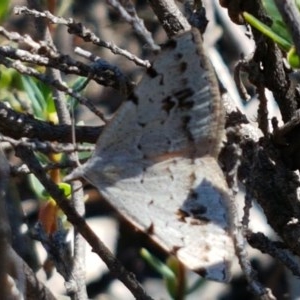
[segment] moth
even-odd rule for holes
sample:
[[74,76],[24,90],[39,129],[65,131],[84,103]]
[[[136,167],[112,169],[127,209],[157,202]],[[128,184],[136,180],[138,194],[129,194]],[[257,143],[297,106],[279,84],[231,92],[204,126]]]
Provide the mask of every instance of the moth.
[[168,41],[138,85],[130,99],[123,103],[99,137],[95,151],[90,159],[83,165],[74,170],[66,179],[70,180],[82,177],[95,186],[109,203],[138,229],[144,231],[159,245],[169,253],[173,254],[189,269],[208,279],[224,282],[230,281],[230,263],[234,254],[234,249],[232,235],[231,212],[227,186],[217,160],[224,131],[224,113],[216,79],[202,46],[202,38],[195,28]]

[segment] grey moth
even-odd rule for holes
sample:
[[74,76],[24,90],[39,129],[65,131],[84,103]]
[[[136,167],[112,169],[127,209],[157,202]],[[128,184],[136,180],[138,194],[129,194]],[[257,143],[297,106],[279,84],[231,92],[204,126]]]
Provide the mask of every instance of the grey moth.
[[156,58],[151,68],[143,77],[130,99],[123,103],[99,137],[94,154],[86,163],[67,176],[67,180],[82,177],[95,186],[107,201],[138,229],[145,232],[166,251],[173,254],[189,269],[208,279],[225,282],[230,280],[230,263],[234,254],[234,248],[231,233],[232,228],[228,189],[217,160],[224,131],[224,114],[216,80],[207,57],[204,53],[201,36],[195,28],[170,40]]

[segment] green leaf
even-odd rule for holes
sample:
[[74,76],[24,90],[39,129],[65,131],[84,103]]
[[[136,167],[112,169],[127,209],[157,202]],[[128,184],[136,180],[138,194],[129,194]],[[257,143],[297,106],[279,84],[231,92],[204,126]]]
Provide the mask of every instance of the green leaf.
[[201,277],[200,277],[187,289],[186,294],[186,295],[191,294],[197,290],[204,286],[204,285],[207,281]]
[[46,195],[44,186],[41,183],[34,174],[29,174],[28,179],[29,179],[29,183],[33,191],[36,195],[39,200],[49,200],[50,196],[48,194]]
[[154,256],[147,250],[143,247],[140,252],[142,257],[164,278],[169,293],[173,299],[176,299],[177,289],[178,284],[177,283],[177,279],[174,272],[164,263]]
[[0,3],[0,23],[1,23],[8,17],[9,7],[10,1],[8,0],[1,0]]
[[243,16],[246,21],[252,26],[268,37],[270,38],[276,43],[286,52],[287,52],[291,49],[292,45],[292,43],[284,38],[283,38],[274,32],[270,27],[266,25],[256,18],[250,14],[246,12],[243,12]]
[[282,19],[281,15],[278,10],[276,5],[273,0],[262,0],[262,3],[267,13],[272,20],[273,23],[272,23],[271,27],[272,31],[286,40],[292,43],[292,38],[283,20]]
[[65,197],[67,197],[67,198],[71,196],[72,188],[71,190],[71,185],[67,183],[62,182],[58,184],[59,190],[60,188],[63,192]]
[[[84,77],[78,77],[72,84],[70,87],[76,92],[80,92],[81,91],[86,87],[88,81],[89,80]],[[79,103],[78,100],[72,97],[68,97],[68,102],[70,109],[75,110]]]
[[158,258],[153,255],[147,250],[144,248],[142,248],[140,252],[142,257],[159,273],[165,278],[172,280],[176,280],[174,272],[164,263],[158,259]]
[[300,59],[296,52],[296,51],[295,47],[292,47],[288,53],[287,56],[287,60],[290,65],[293,69],[299,69],[300,67]]
[[32,105],[32,109],[35,117],[42,119],[45,119],[46,103],[46,102],[43,95],[37,85],[37,84],[31,77],[27,76],[22,76],[22,81],[24,89],[28,96],[30,100]]

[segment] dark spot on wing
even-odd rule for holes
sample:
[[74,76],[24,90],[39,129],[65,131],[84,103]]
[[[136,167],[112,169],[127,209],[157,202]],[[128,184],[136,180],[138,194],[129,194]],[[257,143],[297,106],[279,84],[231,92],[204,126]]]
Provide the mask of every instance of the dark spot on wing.
[[205,244],[205,251],[209,252],[210,250],[211,252],[211,247],[208,243],[206,246]]
[[205,206],[201,205],[199,205],[199,207],[191,209],[191,214],[192,212],[193,216],[198,217],[200,218],[201,216],[202,215],[206,213],[207,212],[207,208]]
[[176,213],[178,220],[182,222],[185,222],[185,218],[189,215],[187,213],[180,209],[178,209]]
[[181,73],[184,73],[186,71],[187,67],[187,63],[185,62],[183,62],[179,64],[179,69]]
[[169,49],[167,48],[172,49],[173,49],[177,47],[177,41],[173,39],[169,39],[171,40],[167,40],[169,41],[164,44],[166,45],[163,45],[163,49]]
[[181,86],[185,86],[189,83],[189,79],[187,78],[182,78],[181,81]]
[[152,67],[151,67],[147,69],[147,72],[146,72],[149,77],[154,78],[158,75],[157,71]]
[[170,111],[172,110],[176,103],[174,102],[170,96],[166,97],[166,98],[162,100],[162,109],[166,111],[169,114]]
[[175,55],[175,59],[178,60],[182,59],[183,55],[182,53],[176,53]]
[[199,274],[200,276],[205,278],[207,276],[207,272],[205,268],[200,268],[196,270],[192,270],[195,272]]
[[164,76],[162,75],[159,81],[159,85],[163,86],[164,84]]
[[171,251],[174,255],[175,254],[179,251],[177,250],[180,250],[181,247],[177,246],[174,246]]
[[152,222],[149,227],[146,229],[146,233],[149,235],[153,235],[154,233],[154,225]]
[[186,100],[194,95],[194,91],[193,90],[189,88],[186,88],[174,93],[174,96],[178,99],[179,103],[179,107],[182,108],[190,109],[193,107],[194,103],[192,100]]
[[139,100],[137,96],[136,97],[135,93],[133,93],[129,100],[130,102],[131,100],[134,104],[138,105],[139,104]]
[[198,193],[194,191],[192,191],[189,196],[190,196],[191,200],[197,200],[198,198]]
[[183,129],[186,133],[187,138],[188,136],[189,141],[193,142],[194,140],[194,138],[189,128],[189,123],[191,119],[191,117],[186,115],[182,117],[182,125]]
[[200,67],[205,70],[205,66],[200,58],[199,62],[200,60]]
[[192,172],[189,177],[191,184],[193,184],[196,179],[196,176],[194,172]]

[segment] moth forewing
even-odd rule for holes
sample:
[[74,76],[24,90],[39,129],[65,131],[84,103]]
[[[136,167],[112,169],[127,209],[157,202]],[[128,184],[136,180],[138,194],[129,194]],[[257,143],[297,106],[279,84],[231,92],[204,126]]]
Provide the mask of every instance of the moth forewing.
[[185,266],[208,279],[227,282],[230,278],[230,262],[234,253],[231,235],[231,214],[228,191],[222,172],[216,160],[220,149],[224,128],[224,114],[214,75],[201,44],[201,37],[195,29],[172,39],[154,61],[152,70],[146,74],[138,85],[132,98],[123,104],[99,137],[94,154],[87,163],[69,175],[67,179],[81,176],[92,183],[99,191],[121,214],[138,228],[149,234],[152,239],[168,252],[176,255]]

